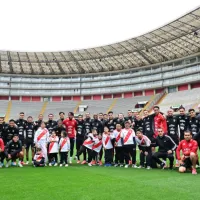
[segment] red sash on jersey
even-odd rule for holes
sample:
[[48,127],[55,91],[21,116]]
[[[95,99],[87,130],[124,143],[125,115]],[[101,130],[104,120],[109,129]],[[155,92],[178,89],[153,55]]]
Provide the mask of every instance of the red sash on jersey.
[[64,139],[61,144],[60,148],[61,150],[66,143],[67,141],[67,139]]
[[93,143],[93,141],[91,140],[87,141],[84,141],[83,145],[88,145]]
[[51,142],[49,145],[49,154],[51,150],[52,150],[54,143],[55,142]]
[[121,130],[120,132],[116,138],[116,142],[118,142],[121,136]]
[[98,141],[100,142],[98,143],[94,145],[93,145],[92,149],[95,149],[102,145],[102,141]]
[[37,138],[37,142],[38,141],[48,132],[46,131],[48,130],[44,129]]
[[105,141],[105,145],[107,145],[107,144],[110,139],[110,137],[108,135]]
[[124,143],[126,143],[131,135],[132,134],[132,130],[130,128],[125,138],[124,139]]
[[39,161],[37,162],[41,161],[41,160],[43,157],[43,155],[41,154],[37,157],[36,161]]

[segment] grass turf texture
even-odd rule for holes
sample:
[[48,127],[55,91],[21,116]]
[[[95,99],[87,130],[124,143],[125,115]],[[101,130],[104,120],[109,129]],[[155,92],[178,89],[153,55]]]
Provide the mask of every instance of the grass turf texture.
[[76,164],[72,164],[67,168],[53,167],[35,168],[31,166],[24,166],[23,168],[13,167],[0,169],[0,179],[1,183],[0,196],[1,200],[19,199],[22,200],[54,200],[64,200],[68,199],[75,200],[117,200],[130,199],[145,200],[143,199],[154,200],[160,199],[165,200],[175,200],[179,199],[184,200],[200,199],[199,187],[200,183],[200,175],[195,176],[190,173],[180,174],[175,170],[172,171],[168,170],[154,169],[150,170],[142,169],[106,167],[93,166],[93,167],[84,166]]

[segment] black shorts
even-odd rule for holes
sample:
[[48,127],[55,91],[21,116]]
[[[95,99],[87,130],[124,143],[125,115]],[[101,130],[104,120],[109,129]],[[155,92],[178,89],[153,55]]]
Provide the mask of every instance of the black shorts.
[[191,160],[189,159],[191,158],[184,158],[186,159],[182,162],[184,163],[179,166],[181,167],[185,167],[187,170],[187,168],[191,168],[192,164]]
[[33,148],[34,146],[34,145],[33,141],[26,141],[25,146],[26,150],[27,149],[31,148],[29,147]]

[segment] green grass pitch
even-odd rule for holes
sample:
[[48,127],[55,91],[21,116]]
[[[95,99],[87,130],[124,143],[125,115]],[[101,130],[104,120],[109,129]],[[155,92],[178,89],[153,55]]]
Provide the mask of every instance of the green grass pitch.
[[149,170],[143,169],[104,167],[95,166],[91,167],[79,165],[74,163],[67,168],[53,167],[35,168],[31,166],[25,166],[22,168],[16,167],[4,168],[0,169],[0,180],[1,184],[0,191],[0,200],[50,200],[64,200],[68,199],[75,200],[123,200],[128,199],[143,200],[147,199],[148,200],[179,200],[177,199],[186,200],[200,199],[200,194],[199,190],[200,182],[200,175],[192,175],[191,173],[179,174],[176,169],[172,171],[168,170],[155,169]]

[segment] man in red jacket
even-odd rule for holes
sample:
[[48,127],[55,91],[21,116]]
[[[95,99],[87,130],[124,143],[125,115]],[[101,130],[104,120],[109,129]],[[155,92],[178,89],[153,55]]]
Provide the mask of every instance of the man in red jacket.
[[162,129],[165,135],[166,133],[167,135],[167,124],[166,119],[162,113],[161,114],[159,106],[154,106],[153,111],[154,109],[153,119],[153,123],[154,135],[155,139],[158,135],[158,128],[162,128]]
[[63,125],[65,125],[66,129],[67,134],[68,132],[68,136],[70,139],[70,158],[69,162],[70,164],[72,163],[72,159],[74,147],[75,140],[76,138],[76,134],[77,122],[74,118],[74,114],[73,112],[69,112],[68,114],[68,118],[63,121]]
[[0,168],[2,168],[4,159],[5,158],[4,149],[5,148],[3,140],[0,138]]
[[[177,157],[179,161],[180,164],[179,171],[180,172],[182,173],[186,171],[187,168],[191,168],[192,166],[192,174],[197,174],[196,169],[196,165],[198,158],[197,152],[198,148],[198,143],[194,140],[192,138],[192,133],[189,131],[185,131],[184,134],[184,140],[183,140],[180,142],[178,147],[176,151]],[[182,151],[182,158],[180,155],[180,151]]]

